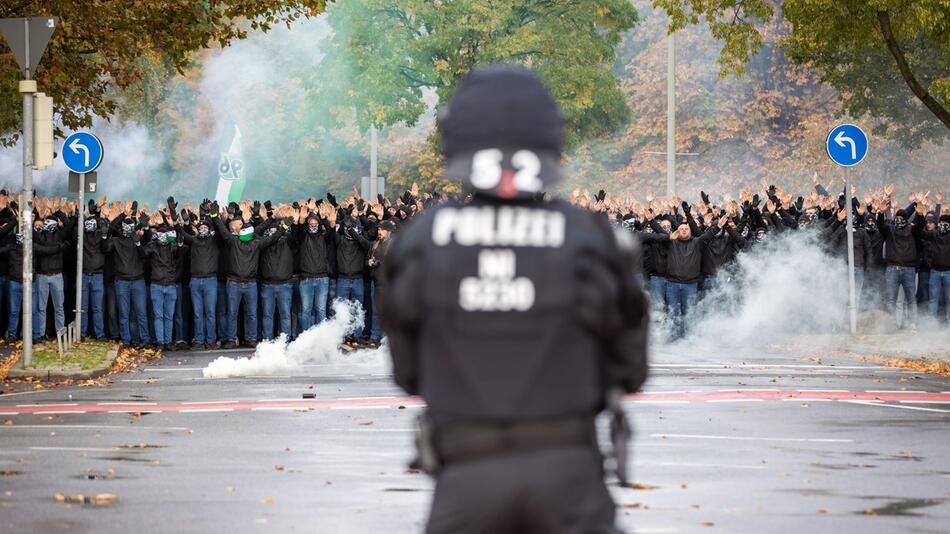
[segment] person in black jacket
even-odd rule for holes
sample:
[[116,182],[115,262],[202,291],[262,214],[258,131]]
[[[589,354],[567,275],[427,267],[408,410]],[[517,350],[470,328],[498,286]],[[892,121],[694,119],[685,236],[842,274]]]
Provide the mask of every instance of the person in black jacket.
[[916,220],[917,204],[912,204],[905,209],[897,211],[891,220],[885,218],[886,205],[877,211],[877,226],[884,240],[884,258],[887,264],[885,272],[887,306],[897,321],[897,302],[899,289],[903,289],[905,306],[905,327],[912,330],[916,328],[917,314],[916,291],[917,275],[916,270],[919,259],[916,242],[923,227],[922,219]]
[[[278,334],[285,334],[288,338],[292,336],[291,309],[293,298],[293,283],[295,264],[295,254],[296,240],[292,237],[292,232],[285,232],[269,247],[266,253],[261,255],[260,264],[260,269],[262,281],[261,293],[262,317],[262,338],[267,340],[275,338],[274,327],[274,316],[275,310],[279,313],[280,321]],[[278,221],[271,219],[263,223],[265,230],[264,236],[271,236],[277,232]]]
[[105,289],[103,275],[106,259],[104,244],[108,237],[109,222],[100,217],[100,206],[90,199],[87,216],[84,220],[83,252],[81,336],[85,336],[88,331],[88,325],[92,323],[92,334],[95,339],[105,339],[104,319]]
[[[150,340],[147,309],[147,295],[144,277],[145,267],[142,258],[143,254],[141,243],[144,231],[134,216],[137,203],[127,203],[125,210],[116,217],[110,225],[109,237],[105,243],[105,251],[112,254],[113,261],[114,283],[120,335],[122,343],[129,346],[138,347],[149,344]],[[130,329],[130,314],[134,314],[136,329]],[[147,224],[143,217],[143,226]]]
[[54,310],[54,325],[57,332],[65,328],[65,284],[63,274],[63,250],[69,247],[68,236],[75,226],[68,223],[66,215],[57,209],[56,213],[48,213],[45,218],[34,220],[34,243],[40,245],[40,249],[34,248],[36,277],[35,283],[36,293],[36,302],[33,312],[33,338],[38,339],[44,337],[46,332],[47,303],[52,299]]
[[929,280],[929,298],[928,307],[931,318],[938,319],[938,313],[942,293],[946,303],[946,321],[950,324],[950,214],[941,214],[942,194],[937,194],[937,205],[935,210],[938,220],[935,230],[923,230],[920,238],[931,245],[931,270]]
[[[322,203],[318,206],[314,204],[301,206],[298,216],[299,223],[295,227],[295,237],[297,241],[300,269],[299,295],[301,303],[301,331],[307,330],[314,324],[318,324],[326,320],[329,285],[331,251],[335,248],[335,236],[336,210]],[[317,210],[311,210],[312,206]]]
[[180,226],[179,234],[186,245],[190,247],[190,260],[189,265],[190,281],[189,285],[193,314],[194,334],[192,342],[192,349],[211,349],[217,342],[216,317],[218,290],[217,276],[220,259],[220,241],[215,235],[211,218],[203,218],[198,223],[193,235]]
[[147,245],[143,246],[144,257],[150,262],[150,296],[153,312],[153,318],[156,346],[166,350],[172,350],[174,313],[177,296],[177,287],[179,256],[182,252],[175,228],[153,215],[150,223],[154,225],[146,235]]
[[832,248],[836,255],[846,261],[848,257],[848,246],[846,218],[851,211],[852,221],[853,250],[854,260],[855,292],[858,299],[857,305],[860,309],[860,297],[863,289],[866,266],[874,258],[870,245],[871,240],[865,228],[864,219],[862,215],[844,207],[842,206],[827,229],[827,237]]
[[[18,330],[20,325],[21,309],[23,294],[23,232],[15,232],[13,241],[6,241],[4,245],[0,247],[0,255],[9,259],[8,284],[7,298],[8,302],[8,320],[5,338],[9,341],[14,341],[18,339]],[[18,228],[18,223],[15,217],[0,226],[0,240]],[[57,246],[44,245],[35,243],[33,247],[34,251],[46,254],[50,254],[58,250]]]
[[373,244],[365,236],[365,229],[360,220],[344,209],[338,217],[338,221],[335,238],[337,257],[338,277],[336,291],[336,299],[356,301],[365,311],[363,275],[366,265],[367,253]]
[[367,262],[372,280],[371,288],[373,307],[372,327],[370,334],[370,345],[373,349],[378,346],[382,337],[381,326],[380,303],[386,290],[382,266],[392,241],[391,236],[396,226],[390,221],[384,221],[378,224],[376,240],[371,248]]
[[715,226],[711,226],[705,233],[694,235],[689,224],[682,224],[669,236],[670,240],[666,289],[666,299],[672,321],[672,330],[671,334],[674,339],[685,335],[686,327],[686,318],[690,311],[696,304],[699,280],[702,274],[701,267],[703,247],[728,223],[728,218],[724,215]]
[[[227,285],[228,307],[228,332],[220,334],[226,341],[221,347],[228,349],[237,347],[237,319],[239,307],[243,299],[245,310],[245,345],[255,346],[257,342],[258,328],[257,305],[258,300],[257,279],[261,251],[265,249],[277,241],[289,227],[288,221],[281,220],[275,233],[263,238],[256,238],[253,226],[249,224],[250,216],[246,213],[247,223],[230,206],[228,228],[222,220],[217,203],[211,205],[210,216],[215,226],[216,231],[223,239],[228,260],[228,280]],[[277,216],[282,219],[289,213],[280,211]]]

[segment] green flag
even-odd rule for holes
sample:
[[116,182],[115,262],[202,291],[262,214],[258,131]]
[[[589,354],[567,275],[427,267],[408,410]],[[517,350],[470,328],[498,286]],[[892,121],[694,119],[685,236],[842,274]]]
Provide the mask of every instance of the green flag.
[[218,167],[219,177],[215,199],[219,204],[224,205],[230,202],[237,202],[241,200],[246,182],[244,173],[244,169],[241,138],[241,133],[235,124],[235,132],[228,151],[221,154]]

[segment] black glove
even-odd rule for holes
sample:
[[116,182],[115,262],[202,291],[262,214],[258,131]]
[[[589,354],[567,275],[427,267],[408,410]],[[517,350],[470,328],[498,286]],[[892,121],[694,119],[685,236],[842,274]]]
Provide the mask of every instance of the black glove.
[[131,207],[131,216],[135,217],[135,215],[138,211],[138,204],[137,200],[133,200]]
[[191,217],[192,217],[192,213],[184,209],[183,208],[180,212],[181,221],[186,222],[190,221]]
[[220,212],[220,208],[218,203],[217,201],[213,201],[210,205],[210,215],[214,216],[218,216]]
[[89,213],[92,215],[97,215],[98,211],[97,210],[97,205],[94,199],[90,199],[87,204]]
[[801,211],[803,209],[804,199],[803,197],[799,196],[796,201],[795,205],[796,205],[797,210]]
[[706,191],[701,191],[701,197],[704,203],[708,205],[709,203],[710,205],[710,200],[709,196],[704,192]]
[[175,213],[177,210],[177,204],[175,201],[174,197],[170,196],[166,199],[166,203],[168,208],[169,213]]
[[386,205],[385,204],[385,199],[382,194],[378,194],[377,197],[378,203],[382,206]]
[[328,201],[332,206],[337,207],[338,205],[335,196],[331,194],[333,193],[327,192],[326,197]]
[[595,195],[595,199],[598,201],[602,201],[605,199],[606,193],[603,189],[602,189],[598,191],[597,195]]
[[238,211],[238,207],[235,203],[231,202],[227,206],[226,210],[229,216],[229,218],[235,218],[236,215]]
[[682,200],[681,205],[682,209],[685,214],[690,214],[691,210],[691,208],[688,202]]
[[753,208],[757,208],[761,201],[761,200],[758,194],[755,194],[753,197],[752,206]]
[[363,199],[358,197],[355,201],[355,203],[357,211],[363,211],[363,210],[365,203]]
[[252,211],[254,215],[259,214],[261,206],[262,206],[260,202],[256,200],[255,200],[252,205]]

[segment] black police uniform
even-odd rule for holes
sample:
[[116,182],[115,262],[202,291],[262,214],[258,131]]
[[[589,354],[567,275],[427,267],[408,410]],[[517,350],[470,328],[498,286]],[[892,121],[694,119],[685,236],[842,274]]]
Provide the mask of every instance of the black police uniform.
[[[383,267],[389,290],[382,297],[384,328],[389,338],[396,382],[409,393],[423,396],[428,406],[427,424],[436,461],[437,486],[428,525],[428,532],[614,532],[614,505],[603,481],[603,461],[596,442],[593,418],[604,408],[607,388],[637,391],[646,378],[646,300],[637,278],[641,258],[631,234],[611,228],[605,218],[558,201],[547,203],[536,200],[539,186],[550,186],[559,176],[556,157],[561,147],[563,119],[540,80],[524,68],[494,67],[471,74],[458,90],[441,124],[449,175],[462,175],[475,200],[465,205],[449,204],[430,209],[407,225],[392,242]],[[515,176],[526,168],[536,176]]]

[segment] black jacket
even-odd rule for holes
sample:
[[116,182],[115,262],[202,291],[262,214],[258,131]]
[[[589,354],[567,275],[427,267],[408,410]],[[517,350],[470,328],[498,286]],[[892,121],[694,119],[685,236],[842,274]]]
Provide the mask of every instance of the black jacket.
[[182,237],[183,242],[190,248],[190,252],[189,273],[192,278],[201,277],[217,276],[219,270],[221,241],[216,234],[210,236],[206,238],[201,238],[186,232],[183,228],[179,227],[177,231],[178,235]]
[[360,222],[354,218],[348,223],[338,224],[335,237],[337,256],[338,276],[348,278],[361,277],[366,267],[366,255],[372,244],[364,235],[365,230]]
[[[52,232],[34,232],[33,239],[34,243],[35,263],[35,269],[38,274],[62,274],[64,262],[63,255],[63,250],[69,246],[68,232],[72,229],[74,229],[74,225],[64,225],[64,227]],[[35,247],[40,244],[40,248]]]
[[731,225],[727,225],[721,230],[717,230],[713,238],[709,240],[702,249],[701,273],[705,276],[715,276],[719,269],[733,261],[740,250],[748,247],[748,241],[744,238]]
[[228,269],[227,279],[236,282],[255,282],[257,278],[261,252],[274,243],[282,236],[285,230],[283,225],[279,224],[276,232],[268,237],[256,238],[249,241],[242,241],[228,230],[220,218],[212,213],[212,218],[217,232],[225,244]]
[[699,236],[686,240],[670,240],[667,278],[669,282],[684,283],[694,283],[698,281],[702,273],[701,269],[702,259],[702,250],[709,241],[714,238],[718,228],[715,225]]
[[[294,247],[296,243],[289,232],[285,232],[261,254],[260,265],[260,272],[264,282],[273,284],[290,282],[294,274],[295,266]],[[272,221],[268,226],[268,230],[277,231],[277,221]]]
[[84,233],[83,238],[83,274],[89,274],[102,273],[106,264],[105,242],[108,238],[108,229],[109,223],[104,219],[96,217],[97,227],[95,231],[87,232],[83,229]]
[[378,240],[374,243],[370,251],[368,262],[372,261],[372,265],[369,266],[371,277],[377,287],[381,287],[385,285],[382,266],[384,262],[390,246],[392,242],[392,235],[389,238]]
[[124,215],[119,215],[110,225],[111,236],[104,243],[104,251],[112,254],[114,276],[116,280],[135,280],[142,279],[146,271],[142,257],[144,253],[140,245],[140,238],[136,233],[131,237],[124,237],[116,235],[122,223],[125,219]]
[[325,277],[330,275],[330,254],[331,248],[335,247],[335,230],[326,226],[325,221],[321,220],[319,232],[314,234],[309,233],[307,224],[296,225],[294,229],[295,237],[298,244],[299,265],[301,277],[310,278]]
[[919,259],[916,243],[916,239],[922,229],[923,221],[916,220],[916,215],[912,216],[904,228],[897,228],[894,221],[885,220],[884,214],[880,213],[877,217],[877,226],[884,239],[884,258],[888,266],[917,267]]
[[179,268],[180,256],[182,253],[182,246],[178,244],[162,244],[154,239],[150,239],[147,245],[142,246],[144,257],[148,259],[150,264],[150,282],[154,284],[165,285],[172,285],[177,284],[179,277]]

